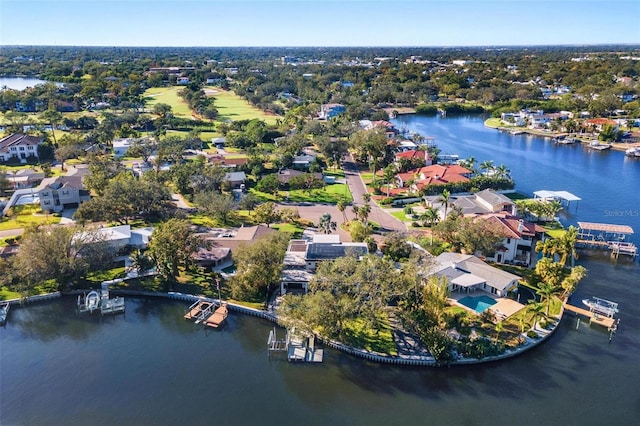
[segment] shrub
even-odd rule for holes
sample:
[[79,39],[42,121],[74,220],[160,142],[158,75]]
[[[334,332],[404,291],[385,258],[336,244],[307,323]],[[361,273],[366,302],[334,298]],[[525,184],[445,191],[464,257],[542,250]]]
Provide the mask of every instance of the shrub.
[[378,201],[378,204],[384,205],[388,205],[392,204],[394,200],[390,197],[386,197]]
[[535,339],[537,339],[539,336],[537,332],[533,330],[529,330],[527,333],[527,337]]
[[413,211],[412,208],[407,206],[408,207],[405,207],[403,211],[404,211],[404,213],[408,215],[408,214],[412,214]]

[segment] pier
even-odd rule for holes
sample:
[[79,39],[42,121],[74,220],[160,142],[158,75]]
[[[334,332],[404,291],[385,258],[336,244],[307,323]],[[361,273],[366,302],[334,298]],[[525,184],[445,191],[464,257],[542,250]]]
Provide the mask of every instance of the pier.
[[194,319],[196,324],[200,323],[209,317],[213,312],[214,306],[213,302],[208,301],[204,300],[198,300],[189,307],[184,315],[184,319]]
[[576,242],[576,246],[580,248],[586,248],[606,250],[611,250],[611,256],[617,258],[620,254],[635,257],[638,253],[637,246],[630,242],[625,241],[626,237],[635,233],[630,226],[600,223],[582,222],[578,222],[578,236]]
[[270,357],[272,352],[286,352],[288,361],[293,362],[309,362],[318,363],[323,361],[323,349],[315,347],[315,337],[313,336],[306,338],[296,332],[288,330],[284,339],[279,340],[277,337],[275,326],[270,332],[267,343]]
[[101,315],[123,313],[125,312],[125,299],[121,297],[110,298],[108,290],[100,290],[100,292],[93,290],[83,296],[78,294],[77,303],[77,308],[79,313],[91,313],[99,311]]
[[576,306],[565,304],[564,305],[565,310],[569,311],[581,316],[588,318],[590,323],[599,325],[605,327],[609,330],[613,329],[616,324],[616,320],[612,317],[605,316],[594,311],[585,309]]

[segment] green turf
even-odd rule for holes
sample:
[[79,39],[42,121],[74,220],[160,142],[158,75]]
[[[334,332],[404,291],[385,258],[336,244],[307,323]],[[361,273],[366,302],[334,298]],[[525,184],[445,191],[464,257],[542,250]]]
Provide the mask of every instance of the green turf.
[[174,116],[184,118],[191,118],[192,112],[184,101],[179,97],[178,92],[183,88],[179,87],[154,87],[146,90],[143,96],[147,99],[146,106],[151,112],[154,106],[159,103],[171,105]]
[[230,120],[236,121],[241,120],[259,119],[263,120],[268,124],[274,124],[279,117],[277,116],[268,114],[250,104],[245,100],[231,91],[224,91],[218,88],[210,87],[207,89],[215,90],[214,99],[214,105],[220,115],[216,121],[224,122]]

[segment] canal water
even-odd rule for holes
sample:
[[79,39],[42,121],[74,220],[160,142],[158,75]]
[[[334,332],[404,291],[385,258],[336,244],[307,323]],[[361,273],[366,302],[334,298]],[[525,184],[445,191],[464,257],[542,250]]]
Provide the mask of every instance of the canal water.
[[[622,259],[616,262],[604,256],[582,255],[578,261],[590,271],[573,298],[573,303],[594,295],[620,302],[620,328],[611,343],[603,329],[582,324],[577,330],[575,318],[566,317],[549,341],[513,359],[475,366],[440,368],[405,368],[374,364],[326,348],[323,364],[310,365],[290,364],[281,357],[267,357],[266,342],[272,323],[232,313],[224,329],[209,331],[181,318],[188,303],[157,299],[127,299],[127,314],[113,317],[76,316],[73,297],[11,310],[8,324],[0,330],[0,425],[169,425],[193,423],[245,425],[267,424],[352,425],[568,425],[634,425],[640,417],[640,264]],[[613,152],[596,157],[576,147],[563,151],[542,139],[529,141],[483,129],[481,118],[460,117],[434,122],[419,131],[435,137],[446,152],[450,143],[452,152],[510,166],[519,188],[526,192],[541,189],[565,189],[582,197],[577,213],[567,220],[596,220],[604,215],[585,207],[592,206],[600,210],[638,208],[638,194],[631,190],[639,184],[638,174],[624,192],[620,188],[632,165]],[[617,157],[619,167],[601,166],[607,172],[586,181],[597,165],[579,164],[580,154],[588,164],[591,158],[605,164]],[[636,217],[617,217],[610,222],[630,224],[640,233]],[[609,207],[610,191],[627,198]],[[422,120],[429,124],[431,118],[413,117],[416,129]]]
[[[16,90],[20,91],[25,89],[29,87],[34,87],[38,85],[47,83],[47,81],[40,79],[32,77],[0,77],[0,90],[3,90],[4,88]],[[60,85],[60,83],[56,83],[56,84]]]

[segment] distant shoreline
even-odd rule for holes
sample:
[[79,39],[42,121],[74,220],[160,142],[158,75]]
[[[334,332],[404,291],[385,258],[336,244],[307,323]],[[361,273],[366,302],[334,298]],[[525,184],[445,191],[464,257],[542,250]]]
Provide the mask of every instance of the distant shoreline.
[[[489,119],[484,122],[485,127],[492,128],[499,131],[510,132],[517,132],[517,134],[525,134],[552,139],[560,136],[567,135],[567,133],[559,132],[549,132],[518,127],[512,127],[496,126],[489,124]],[[623,152],[632,147],[640,147],[640,142],[634,143],[611,143],[611,149]],[[581,144],[588,144],[593,141],[597,141],[597,139],[591,138],[585,139],[581,138],[577,138]]]

